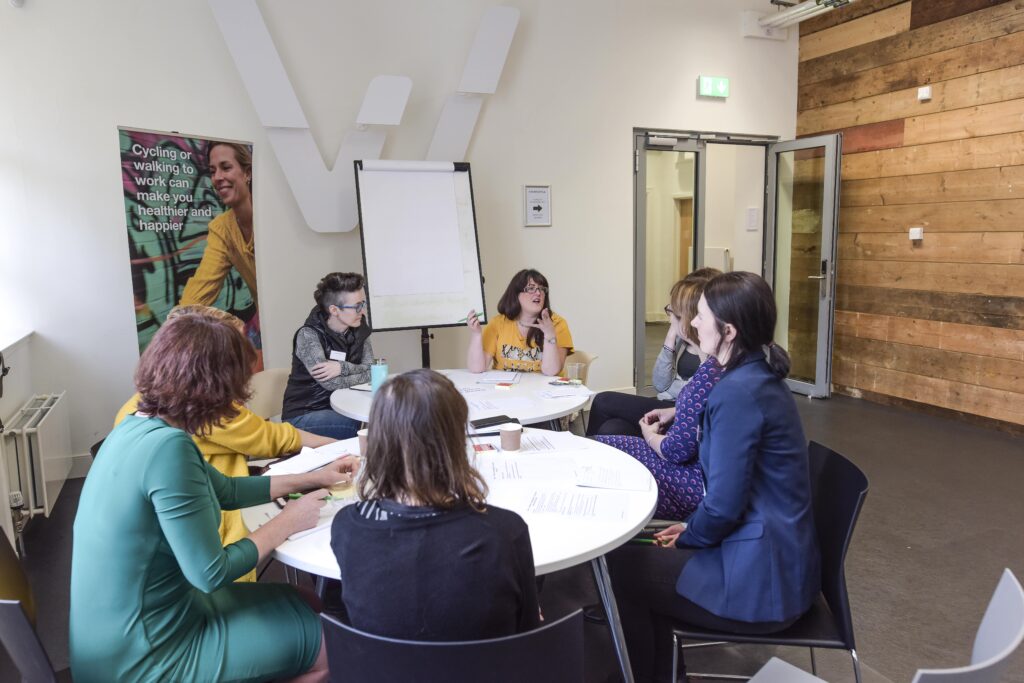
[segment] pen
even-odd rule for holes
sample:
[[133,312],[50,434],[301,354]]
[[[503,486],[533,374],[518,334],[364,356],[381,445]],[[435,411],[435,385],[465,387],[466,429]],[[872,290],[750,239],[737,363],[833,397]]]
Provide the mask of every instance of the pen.
[[660,541],[654,539],[638,538],[634,538],[629,542],[635,543],[657,545],[661,545]]
[[[291,493],[287,495],[288,499],[292,500],[296,500],[302,497],[305,494],[299,493]],[[326,497],[324,497],[319,500],[330,501],[341,500],[341,498],[328,494]]]
[[[476,314],[477,319],[483,319],[484,317],[484,312],[480,312]],[[468,317],[469,316],[465,317],[455,322],[460,323],[464,323],[468,321]]]

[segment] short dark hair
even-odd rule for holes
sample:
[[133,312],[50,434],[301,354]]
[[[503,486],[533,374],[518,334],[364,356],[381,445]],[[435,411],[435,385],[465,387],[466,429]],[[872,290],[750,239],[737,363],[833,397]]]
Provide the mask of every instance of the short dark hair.
[[[517,320],[522,311],[518,296],[526,287],[531,279],[538,285],[542,286],[547,290],[545,294],[545,306],[552,314],[550,291],[547,279],[539,271],[532,269],[523,269],[513,276],[497,305],[498,312],[510,320]],[[538,328],[530,328],[527,334],[527,347],[543,347],[543,332]]]
[[247,401],[250,395],[249,386],[256,355],[252,345],[232,323],[203,310],[196,310],[177,315],[168,320],[159,330],[141,357],[135,376],[135,384],[140,395],[138,411],[164,419],[191,434],[207,435],[213,428],[238,415],[238,405]]
[[670,291],[670,305],[676,315],[684,324],[688,339],[692,342],[697,342],[698,334],[692,326],[692,320],[696,317],[698,301],[705,287],[710,280],[722,273],[716,268],[701,268],[690,273],[675,283]]
[[326,275],[319,282],[314,293],[314,300],[324,314],[328,313],[329,306],[338,306],[342,304],[342,294],[346,292],[356,292],[365,287],[365,277],[358,273],[333,272]]
[[481,475],[469,464],[466,446],[466,429],[468,409],[465,399],[448,378],[430,369],[418,369],[391,378],[378,391],[372,402],[369,418],[368,446],[358,487],[360,497],[364,500],[374,498],[411,499],[422,505],[450,508],[465,504],[482,511],[488,489]]
[[777,317],[777,310],[772,289],[762,277],[753,273],[737,271],[722,274],[712,279],[704,288],[704,297],[715,318],[719,334],[724,336],[726,323],[737,329],[730,357],[725,366],[726,371],[736,367],[748,353],[764,354],[773,372],[780,377],[788,375],[790,364],[788,353],[773,341]]

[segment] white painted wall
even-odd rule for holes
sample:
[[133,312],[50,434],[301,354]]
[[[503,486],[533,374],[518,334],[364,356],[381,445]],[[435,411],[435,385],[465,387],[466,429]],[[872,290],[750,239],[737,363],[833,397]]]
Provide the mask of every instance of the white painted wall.
[[721,144],[709,144],[707,148],[706,169],[708,179],[707,184],[705,219],[706,247],[729,248],[732,262],[731,269],[761,273],[763,227],[759,226],[756,231],[746,231],[746,211],[750,206],[759,210],[759,217],[763,218],[764,200],[765,151],[763,147]]
[[[360,269],[358,234],[315,234],[304,225],[204,0],[46,0],[17,9],[0,2],[0,196],[13,202],[0,210],[0,245],[14,235],[30,240],[37,252],[13,281],[5,275],[1,315],[16,305],[35,327],[32,376],[37,391],[67,389],[71,398],[73,446],[80,453],[108,430],[113,414],[132,389],[131,377],[137,356],[117,146],[117,125],[250,140],[256,144],[256,240],[265,354],[269,366],[286,364],[293,332],[306,313],[317,278],[331,270]],[[596,388],[629,387],[632,361],[632,127],[639,126],[753,132],[792,137],[795,127],[797,47],[795,35],[785,42],[742,39],[739,28],[741,10],[766,10],[764,0],[512,0],[523,13],[498,92],[486,102],[470,148],[487,299],[492,309],[510,275],[523,266],[537,267],[551,279],[554,308],[568,319],[577,345],[601,356],[590,373]],[[351,126],[367,83],[376,74],[406,74],[415,82],[405,117],[385,146],[385,158],[423,158],[444,98],[455,89],[480,16],[490,0],[363,0],[356,2],[266,0],[259,4],[325,158],[333,159],[345,131]],[[553,227],[522,228],[522,184],[552,184]],[[378,334],[374,346],[399,370],[419,365],[417,333]],[[435,366],[463,365],[465,333],[440,330],[434,343]],[[696,101],[696,78],[701,73],[731,77],[732,94],[728,102]]]

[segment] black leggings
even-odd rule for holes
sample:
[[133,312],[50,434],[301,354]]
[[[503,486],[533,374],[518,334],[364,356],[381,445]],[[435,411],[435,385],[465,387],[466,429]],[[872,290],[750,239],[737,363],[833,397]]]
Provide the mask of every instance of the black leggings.
[[796,621],[750,623],[719,617],[676,593],[676,582],[683,567],[696,551],[626,543],[606,556],[633,672],[638,682],[669,681],[671,674],[672,645],[671,630],[674,623],[680,621],[699,627],[729,632],[751,634],[771,633],[784,629]]
[[595,396],[591,407],[586,436],[611,435],[642,436],[638,423],[643,415],[652,410],[674,406],[676,402],[616,392],[602,392]]

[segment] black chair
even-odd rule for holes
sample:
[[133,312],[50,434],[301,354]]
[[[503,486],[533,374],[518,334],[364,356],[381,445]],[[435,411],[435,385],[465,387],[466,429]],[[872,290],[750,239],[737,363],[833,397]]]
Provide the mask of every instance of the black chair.
[[[0,641],[21,677],[23,683],[55,683],[58,679],[33,627],[35,611],[31,590],[18,558],[8,540],[4,531],[0,527]],[[67,676],[61,677],[69,681]]]
[[[844,562],[857,520],[868,491],[868,479],[857,466],[838,453],[815,442],[809,442],[809,458],[812,500],[818,542],[821,554],[822,590],[809,612],[790,627],[780,632],[763,635],[748,635],[714,631],[679,623],[673,628],[673,680],[676,680],[679,650],[728,643],[768,644],[810,648],[812,673],[816,673],[814,648],[841,649],[850,651],[856,682],[861,683],[861,671],[856,652],[849,598],[845,578]],[[749,677],[694,673],[688,675],[694,678],[720,678],[745,680]],[[680,640],[701,641],[680,646]]]
[[583,683],[583,650],[582,611],[578,610],[560,619],[529,632],[488,640],[452,642],[418,642],[376,636],[355,629],[322,613],[332,683],[378,683],[382,681],[416,681],[420,683],[450,683],[454,680],[495,683]]

